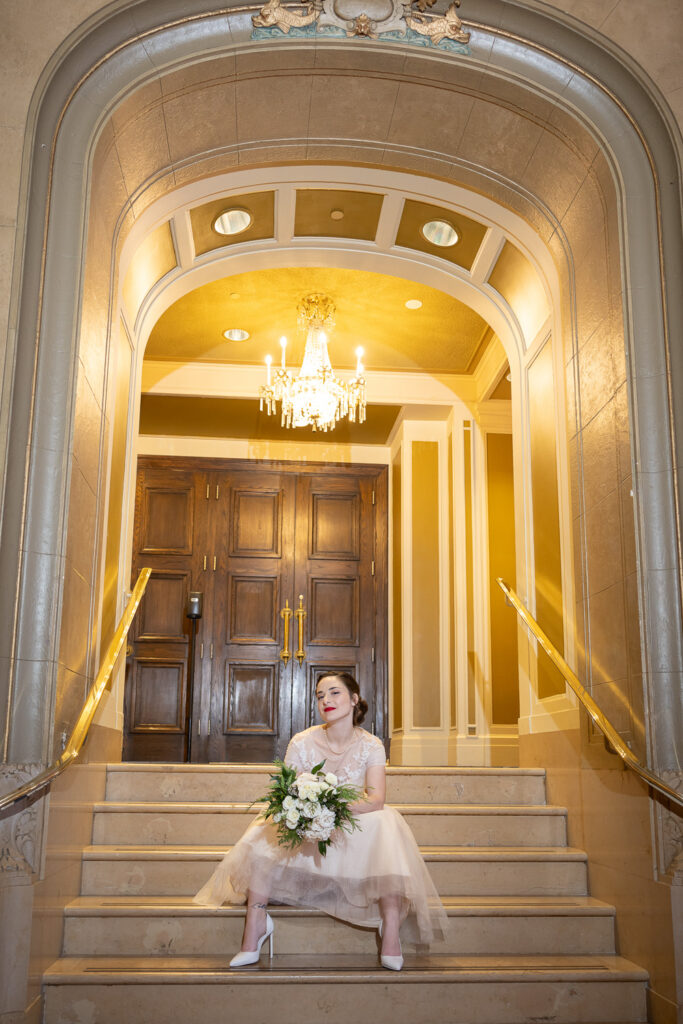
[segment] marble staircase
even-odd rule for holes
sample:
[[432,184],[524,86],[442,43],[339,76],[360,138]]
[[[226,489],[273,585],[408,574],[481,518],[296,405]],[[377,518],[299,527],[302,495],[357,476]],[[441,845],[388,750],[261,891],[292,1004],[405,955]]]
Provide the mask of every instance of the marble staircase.
[[275,958],[238,971],[228,970],[228,959],[239,947],[244,909],[230,906],[212,910],[195,906],[190,899],[256,811],[248,806],[267,786],[267,766],[109,765],[106,800],[95,808],[92,845],[83,852],[81,896],[65,909],[63,955],[45,974],[45,1024],[215,1024],[228,1020],[242,1024],[335,1024],[348,1021],[401,1024],[630,1024],[646,1021],[646,972],[615,954],[615,909],[589,896],[586,855],[566,845],[566,811],[546,804],[544,772],[520,769],[389,768],[388,797],[412,828],[452,923],[448,939],[428,950],[407,947],[404,971],[394,974],[379,967],[375,932],[351,927],[315,911],[274,906]]

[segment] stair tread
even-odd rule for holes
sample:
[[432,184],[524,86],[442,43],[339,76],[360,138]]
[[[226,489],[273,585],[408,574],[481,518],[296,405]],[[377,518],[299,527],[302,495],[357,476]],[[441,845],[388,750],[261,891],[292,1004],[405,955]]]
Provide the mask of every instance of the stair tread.
[[161,978],[166,982],[222,981],[227,983],[272,982],[335,982],[362,981],[386,983],[389,977],[398,982],[421,981],[508,981],[512,979],[531,981],[535,979],[569,981],[647,981],[648,974],[641,968],[620,956],[504,956],[482,957],[407,955],[403,971],[389,973],[377,965],[369,966],[368,956],[348,955],[327,956],[308,953],[299,955],[278,955],[271,962],[264,955],[258,963],[242,970],[229,969],[226,957],[208,956],[173,957],[64,957],[54,962],[45,972],[44,981],[49,984],[108,984],[128,982],[155,983]]
[[[148,813],[152,812],[167,813],[197,813],[242,814],[260,809],[264,804],[231,801],[219,802],[187,801],[104,801],[95,803],[93,808],[96,813]],[[566,816],[567,809],[561,806],[542,804],[450,804],[446,803],[412,804],[395,803],[390,805],[402,814],[425,814],[482,815],[486,814],[511,815]]]
[[[442,902],[450,916],[473,915],[484,916],[493,912],[507,916],[535,916],[540,912],[549,916],[581,915],[592,916],[614,916],[614,906],[589,896],[531,896],[527,897],[507,896],[444,896]],[[129,916],[157,915],[202,916],[243,916],[244,906],[222,906],[218,908],[205,908],[194,903],[191,896],[163,896],[79,896],[64,907],[67,916],[95,916],[105,913]],[[303,917],[307,916],[326,917],[322,911],[307,908],[273,905],[268,911],[275,917],[290,916]]]
[[[426,861],[455,859],[474,860],[497,860],[504,859],[516,861],[557,860],[566,861],[586,861],[587,856],[585,852],[576,848],[561,846],[521,847],[501,846],[489,847],[464,846],[421,846],[420,851]],[[94,844],[84,848],[83,857],[88,860],[129,859],[154,860],[174,860],[179,857],[194,860],[213,860],[224,855],[231,847],[230,845],[212,846],[170,845]]]

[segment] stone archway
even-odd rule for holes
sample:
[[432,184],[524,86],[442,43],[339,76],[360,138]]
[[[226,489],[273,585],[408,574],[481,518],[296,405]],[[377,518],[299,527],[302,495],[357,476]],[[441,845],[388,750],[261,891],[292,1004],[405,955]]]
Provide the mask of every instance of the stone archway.
[[[497,110],[503,126],[496,141],[490,130],[460,139],[461,151],[453,152],[452,118],[433,118],[432,129],[442,129],[437,149],[429,149],[423,137],[382,139],[382,160],[431,172],[442,171],[450,160],[460,181],[471,183],[519,209],[549,242],[563,268],[566,283],[562,332],[571,345],[579,344],[596,324],[590,283],[589,246],[571,228],[571,219],[558,216],[567,197],[553,196],[543,181],[535,183],[536,199],[528,186],[515,183],[509,143],[516,140],[515,160],[519,160],[520,140],[513,130],[515,101],[532,109],[531,123],[539,136],[541,123],[562,122],[562,128],[583,153],[584,163],[594,165],[599,187],[586,196],[586,216],[591,202],[608,202],[601,215],[614,234],[620,201],[629,225],[639,221],[639,246],[629,251],[623,266],[627,281],[637,275],[639,286],[629,291],[627,332],[632,396],[638,391],[634,429],[636,468],[651,467],[636,491],[639,505],[640,566],[644,595],[665,595],[668,608],[677,607],[674,566],[663,566],[657,554],[661,549],[663,507],[669,507],[668,552],[676,552],[674,508],[661,500],[670,490],[672,457],[663,460],[661,454],[671,450],[664,419],[651,456],[648,447],[654,436],[649,424],[667,401],[666,354],[663,315],[653,316],[646,299],[658,293],[659,277],[657,224],[668,195],[652,177],[649,161],[656,149],[662,166],[670,158],[663,124],[652,121],[650,147],[645,149],[631,126],[625,108],[615,103],[608,87],[576,71],[568,78],[569,61],[581,53],[585,68],[600,56],[603,83],[613,74],[615,88],[624,72],[584,39],[564,29],[565,54],[546,58],[546,65],[531,72],[524,59],[529,46],[540,42],[547,23],[540,17],[524,44],[482,24],[472,37],[473,61],[460,64],[430,52],[410,55],[410,74],[400,71],[406,55],[397,46],[386,47],[383,72],[358,68],[352,76],[345,67],[346,92],[338,115],[346,116],[343,106],[370,74],[376,97],[382,89],[395,99],[402,87],[406,106],[424,104],[433,89],[436,70],[440,77],[438,89],[458,98],[468,95],[479,119]],[[27,678],[22,626],[33,603],[32,592],[39,580],[52,579],[51,615],[45,616],[45,635],[32,636],[33,649],[42,665],[57,667],[54,624],[59,614],[59,585],[55,586],[55,572],[66,529],[68,436],[77,365],[78,302],[72,298],[85,288],[81,337],[101,330],[88,315],[88,282],[81,277],[82,233],[87,211],[83,203],[81,164],[74,154],[90,152],[97,131],[105,131],[99,146],[106,147],[110,126],[100,126],[99,111],[106,106],[105,96],[119,97],[141,73],[149,84],[119,105],[116,115],[121,125],[143,98],[143,117],[151,116],[159,75],[149,67],[146,47],[153,38],[158,61],[187,63],[198,51],[193,32],[202,36],[202,50],[226,52],[215,17],[199,11],[187,21],[167,27],[157,22],[151,4],[149,28],[131,38],[130,27],[114,19],[107,25],[112,38],[119,30],[121,46],[106,62],[99,70],[87,72],[62,114],[49,166],[50,201],[45,265],[37,245],[41,230],[38,212],[45,204],[47,180],[40,178],[41,161],[37,160],[27,250],[23,316],[21,321],[18,372],[31,369],[32,335],[39,337],[34,396],[17,388],[13,413],[13,453],[22,451],[22,436],[29,445],[31,456],[25,509],[20,486],[23,458],[13,454],[9,462],[5,568],[17,568],[16,551],[21,551],[22,576],[12,678]],[[154,192],[169,187],[165,176],[172,172],[175,181],[201,174],[229,159],[230,146],[217,154],[215,145],[204,155],[182,151],[182,131],[179,151],[161,155],[156,171],[148,162],[155,145],[150,145],[135,169],[135,144],[118,190],[112,189],[101,207],[104,217],[115,218],[111,229],[124,232]],[[235,58],[245,66],[241,74],[233,63],[235,88],[258,93],[262,112],[276,96],[283,71],[268,71],[271,51],[258,48],[248,60],[238,49]],[[383,117],[378,100],[378,110],[368,112],[364,125],[334,142],[336,156],[378,158],[376,136]],[[42,727],[22,715],[24,704],[13,706],[10,757],[44,748],[46,739]],[[298,51],[286,45],[277,62],[289,66],[287,78],[305,90],[307,77],[316,81],[339,72],[320,63],[314,74],[307,74],[308,48],[304,44]],[[261,142],[247,144],[252,162],[279,160],[288,152],[282,138],[261,130]],[[288,128],[289,155],[302,156],[301,146],[314,147],[323,141],[308,125],[305,131],[295,125],[301,106],[290,101],[293,119]],[[662,636],[661,628],[649,638],[646,656],[673,671],[676,647],[674,635]],[[614,192],[610,166],[594,140],[599,137],[610,138],[626,183],[619,197]],[[588,90],[580,103],[592,125],[593,140],[560,105],[582,89]],[[53,89],[50,104],[43,104],[38,137],[51,137],[58,95]],[[509,49],[499,68],[494,58],[484,59],[484,48],[492,38],[506,38]],[[88,66],[84,44],[70,55],[68,67]],[[657,504],[660,530],[651,538],[647,524],[654,520],[648,502]],[[655,743],[667,762],[672,760],[672,738]],[[52,482],[49,496],[43,491],[40,500],[32,482],[38,479]],[[472,74],[478,75],[485,69],[484,86],[472,93]],[[643,193],[648,196],[653,215],[643,224]],[[352,63],[362,63],[359,50],[344,47]],[[604,287],[619,290],[619,268],[614,268],[612,281]],[[297,52],[304,62],[296,75],[291,70]],[[176,75],[187,80],[178,87],[187,94],[188,72],[177,70]],[[504,100],[494,98],[505,72]],[[668,233],[662,231],[663,251],[668,256]],[[527,171],[534,152],[527,138]],[[675,311],[666,291],[669,323]],[[633,81],[624,77],[622,89],[633,89]],[[81,366],[85,371],[85,347],[80,347]],[[58,345],[47,342],[53,333],[60,339]],[[55,520],[53,508],[62,508],[62,515]],[[189,74],[201,78],[201,65]],[[89,222],[89,241],[93,239],[93,222]],[[658,617],[653,605],[648,618]],[[543,164],[553,167],[552,156]],[[44,540],[33,540],[34,532]]]
[[[151,0],[130,13],[114,12],[68,52],[37,101],[28,225],[25,240],[0,564],[4,578],[18,584],[3,594],[8,612],[1,618],[6,724],[5,756],[11,763],[47,761],[53,745],[53,710],[60,667],[58,624],[96,617],[102,532],[94,525],[90,537],[90,584],[63,586],[74,450],[92,429],[98,444],[79,449],[95,475],[94,508],[104,496],[105,359],[116,259],[92,285],[83,274],[97,231],[108,255],[153,197],[184,180],[223,169],[237,151],[206,145],[163,155],[155,166],[145,162],[161,152],[150,144],[125,169],[120,166],[100,197],[85,187],[100,180],[95,147],[114,146],[117,130],[107,119],[115,107],[120,127],[142,97],[141,118],[164,106],[160,80],[173,72],[186,76],[187,89],[213,58],[244,88],[266,97],[296,57],[302,79],[338,78],[340,65],[353,64],[358,91],[339,90],[340,119],[354,128],[339,136],[323,124],[316,134],[307,125],[246,140],[250,165],[322,158],[332,148],[338,162],[374,163],[448,179],[485,193],[522,215],[554,252],[564,288],[560,308],[570,395],[576,396],[576,477],[583,514],[596,509],[600,499],[586,481],[586,445],[593,441],[581,411],[596,398],[581,386],[589,379],[581,362],[608,347],[613,371],[619,358],[619,399],[610,410],[614,457],[627,453],[636,502],[631,584],[643,624],[643,667],[649,707],[667,710],[646,720],[646,740],[654,767],[675,772],[679,764],[680,634],[679,552],[675,476],[681,422],[674,404],[681,356],[668,340],[681,332],[681,297],[669,283],[681,279],[680,216],[675,146],[651,89],[603,47],[553,17],[492,0],[473,32],[471,57],[463,60],[381,44],[362,52],[357,43],[252,45],[238,16],[226,41],[226,18],[196,4],[181,20],[168,25],[162,3]],[[440,129],[439,146],[430,147],[430,138],[387,138],[388,119],[377,104],[359,129],[357,97],[391,95],[386,83],[404,87],[404,97],[420,112],[428,95],[471,98],[484,128],[459,151],[470,117],[458,139],[447,139],[454,120],[446,116],[423,122]],[[562,163],[543,124],[571,141],[583,166],[594,169],[590,187],[568,196],[544,170]],[[507,165],[520,109],[550,148],[534,166],[533,151]],[[596,562],[577,522],[576,547],[588,600]],[[605,257],[612,261],[595,294],[595,219],[605,225]],[[605,327],[609,346],[598,345],[604,315],[600,297],[610,296],[618,317]],[[82,685],[91,670],[85,658],[74,673]],[[101,205],[99,224],[89,217],[90,198]],[[624,437],[624,409],[630,410],[631,446]],[[524,14],[523,38],[509,19]]]

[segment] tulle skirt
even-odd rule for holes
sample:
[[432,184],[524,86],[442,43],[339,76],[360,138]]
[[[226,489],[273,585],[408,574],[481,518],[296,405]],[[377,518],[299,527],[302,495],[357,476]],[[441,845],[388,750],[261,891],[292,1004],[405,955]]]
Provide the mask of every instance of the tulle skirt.
[[401,935],[408,941],[426,944],[445,935],[447,917],[409,827],[395,809],[387,807],[357,816],[359,829],[351,833],[338,832],[325,857],[320,854],[315,843],[307,842],[294,851],[278,845],[276,826],[259,819],[255,820],[218,866],[211,877],[194,898],[194,902],[204,906],[218,907],[223,903],[244,903],[248,890],[270,898],[273,902],[318,909],[355,925],[377,928],[380,922],[380,900],[389,896],[398,900],[402,920]]

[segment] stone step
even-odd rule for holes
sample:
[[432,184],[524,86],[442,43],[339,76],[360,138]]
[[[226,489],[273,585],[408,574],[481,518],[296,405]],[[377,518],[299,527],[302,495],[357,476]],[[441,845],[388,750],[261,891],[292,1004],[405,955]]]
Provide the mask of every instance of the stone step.
[[[587,868],[585,852],[565,847],[445,847],[423,846],[421,851],[440,895],[579,896],[587,894]],[[198,892],[226,851],[226,847],[184,846],[125,846],[104,845],[87,847],[83,853],[82,895],[188,896]]]
[[[272,765],[212,765],[140,764],[123,763],[108,766],[106,799],[116,801],[145,801],[216,802],[237,800],[246,801],[256,800],[266,792]],[[538,769],[448,768],[408,768],[388,767],[387,772],[387,786],[388,800],[393,803],[513,804],[545,804],[545,771]]]
[[[552,806],[494,805],[404,804],[395,806],[412,830],[418,844],[474,846],[559,846],[566,844],[566,809]],[[109,844],[194,844],[229,845],[237,841],[258,810],[245,803],[137,803],[108,801],[94,806],[93,842]]]
[[315,1024],[348,1024],[350,1016],[358,1024],[473,1024],[521,1024],[532,1020],[566,1024],[610,1024],[646,1021],[646,972],[620,957],[447,957],[407,955],[403,972],[381,970],[374,956],[277,955],[270,962],[264,952],[259,964],[240,970],[229,970],[225,957],[61,958],[44,974],[45,1024],[90,1020],[103,1024],[224,1024],[228,1006],[230,1019],[255,1024],[301,1024],[302,1020]]
[[[450,923],[448,938],[430,947],[430,954],[463,956],[484,955],[608,955],[614,953],[614,908],[588,897],[559,898],[450,897],[443,900]],[[223,907],[216,910],[199,907],[188,898],[150,897],[81,897],[65,908],[64,955],[144,956],[155,955],[230,955],[239,949],[244,918],[243,907]],[[326,954],[377,953],[377,932],[371,929],[350,926],[323,913],[302,908],[272,907],[277,952],[291,955],[310,948],[325,950]]]

